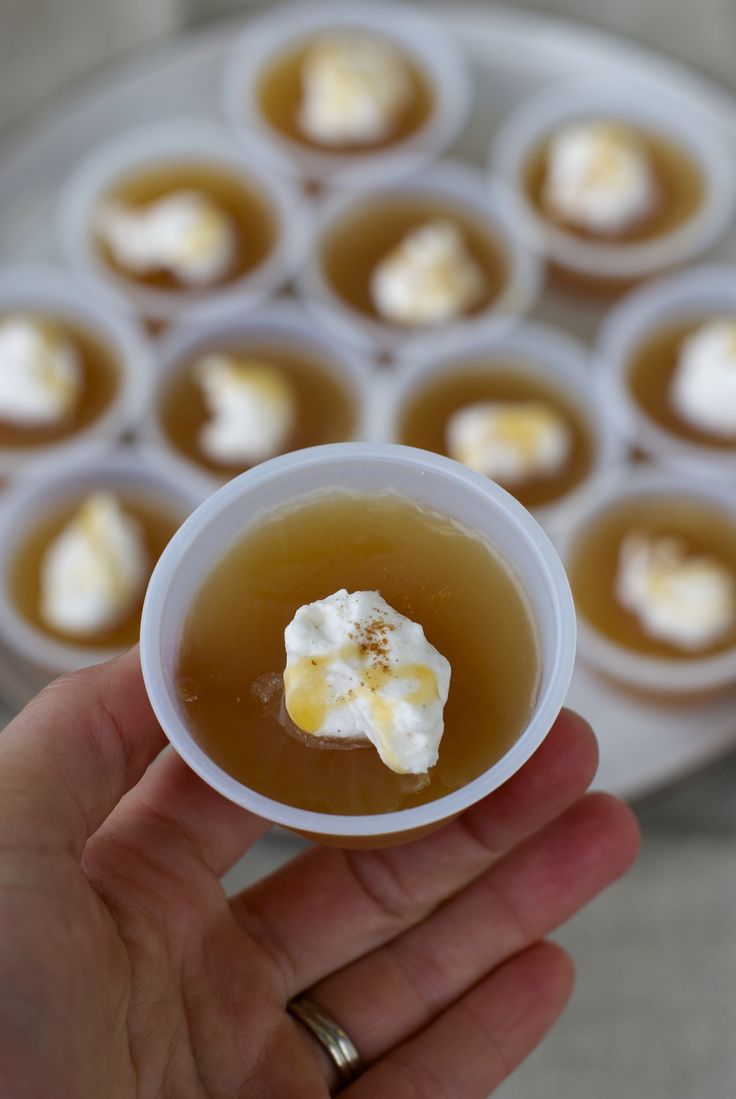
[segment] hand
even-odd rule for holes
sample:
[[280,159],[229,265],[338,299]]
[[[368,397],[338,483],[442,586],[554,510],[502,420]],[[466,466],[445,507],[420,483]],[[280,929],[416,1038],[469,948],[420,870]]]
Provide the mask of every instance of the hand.
[[39,695],[0,735],[0,1090],[8,1099],[206,1099],[326,1099],[333,1082],[322,1048],[284,1010],[289,999],[306,989],[351,1035],[367,1067],[343,1095],[359,1099],[483,1099],[538,1042],[564,1006],[573,982],[571,961],[542,938],[627,868],[636,854],[638,829],[624,805],[605,795],[582,796],[596,768],[596,742],[582,719],[565,713],[531,761],[507,784],[443,829],[409,845],[378,851],[311,850],[229,902],[218,879],[269,826],[207,788],[171,751],[156,758],[165,741],[145,697],[136,653],[57,681]]

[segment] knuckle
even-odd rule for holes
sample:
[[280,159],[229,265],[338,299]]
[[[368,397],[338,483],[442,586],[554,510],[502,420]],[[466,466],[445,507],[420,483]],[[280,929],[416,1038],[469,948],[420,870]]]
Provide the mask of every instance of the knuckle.
[[392,926],[404,924],[406,918],[424,909],[421,899],[408,887],[393,864],[391,858],[381,851],[365,850],[345,850],[344,855],[348,867],[359,892],[373,910],[377,912],[382,921]]

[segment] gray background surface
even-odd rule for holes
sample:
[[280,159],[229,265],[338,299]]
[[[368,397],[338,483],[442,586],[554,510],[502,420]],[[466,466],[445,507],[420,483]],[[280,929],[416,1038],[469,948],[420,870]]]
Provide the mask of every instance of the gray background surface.
[[[569,925],[558,936],[576,959],[579,975],[573,1001],[553,1035],[497,1094],[507,1099],[733,1099],[736,1088],[736,755],[637,806],[644,837],[642,854],[633,872]],[[144,43],[159,41],[206,19],[256,6],[225,0],[0,0],[0,158],[3,140],[64,89],[79,83]],[[554,0],[525,7],[581,19],[628,36],[676,56],[736,89],[736,0]],[[260,848],[228,878],[229,886],[238,887],[293,850],[292,840],[278,837]]]

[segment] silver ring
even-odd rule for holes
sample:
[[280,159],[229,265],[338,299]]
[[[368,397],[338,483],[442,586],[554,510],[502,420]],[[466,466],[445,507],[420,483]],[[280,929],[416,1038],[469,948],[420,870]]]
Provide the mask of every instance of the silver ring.
[[287,1006],[287,1011],[310,1031],[324,1049],[334,1066],[336,1071],[340,1088],[346,1086],[357,1078],[363,1067],[357,1049],[344,1029],[321,1007],[305,996],[299,996],[290,1001]]

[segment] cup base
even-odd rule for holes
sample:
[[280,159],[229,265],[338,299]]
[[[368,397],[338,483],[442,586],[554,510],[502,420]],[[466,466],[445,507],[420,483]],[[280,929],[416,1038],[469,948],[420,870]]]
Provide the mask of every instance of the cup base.
[[400,845],[416,841],[457,819],[460,814],[454,814],[421,827],[389,834],[357,836],[344,836],[305,831],[293,828],[287,829],[293,834],[321,845],[353,850],[386,848]]

